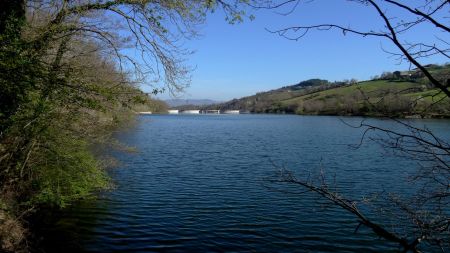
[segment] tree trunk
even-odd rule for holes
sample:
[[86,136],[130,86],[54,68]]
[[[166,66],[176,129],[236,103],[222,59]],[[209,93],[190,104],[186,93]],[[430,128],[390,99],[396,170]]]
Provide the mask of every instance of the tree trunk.
[[3,35],[8,30],[14,34],[9,34],[19,36],[23,25],[25,20],[25,0],[0,0],[0,6],[2,6],[0,9],[0,35]]

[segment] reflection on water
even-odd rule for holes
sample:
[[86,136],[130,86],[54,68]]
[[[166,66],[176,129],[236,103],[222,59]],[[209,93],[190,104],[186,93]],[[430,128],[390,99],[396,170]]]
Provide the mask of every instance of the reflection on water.
[[[116,154],[124,165],[111,172],[118,188],[113,191],[101,194],[98,200],[81,203],[68,210],[56,224],[48,228],[45,252],[273,252],[396,252],[396,248],[371,235],[369,231],[362,229],[355,236],[353,232],[357,224],[351,216],[339,209],[325,206],[323,202],[311,193],[298,194],[299,189],[291,185],[272,185],[267,179],[277,173],[273,163],[282,165],[300,175],[306,171],[316,171],[324,168],[328,175],[335,175],[341,191],[351,197],[360,197],[377,190],[385,190],[407,192],[405,177],[416,165],[410,161],[391,156],[372,143],[355,150],[348,146],[359,142],[362,131],[345,126],[338,117],[319,117],[264,115],[159,116],[142,116],[137,128],[117,135],[120,140],[139,149],[139,154]],[[426,124],[439,133],[448,133],[450,128],[449,121],[430,121],[415,121],[420,125]],[[345,122],[358,124],[361,118],[344,118]],[[372,120],[380,124],[389,125],[387,121]]]

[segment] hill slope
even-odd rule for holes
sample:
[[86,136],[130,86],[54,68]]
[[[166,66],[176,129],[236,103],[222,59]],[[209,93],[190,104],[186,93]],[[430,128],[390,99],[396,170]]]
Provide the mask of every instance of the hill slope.
[[[416,71],[402,72],[398,71],[373,80],[361,82],[349,81],[332,83],[325,80],[315,79],[308,80],[295,85],[283,87],[275,90],[258,93],[252,96],[232,100],[225,103],[202,107],[206,109],[224,109],[244,110],[256,113],[287,113],[329,115],[389,116],[402,117],[413,116],[420,117],[450,117],[450,99],[428,84],[427,80],[419,75]],[[440,66],[433,65],[435,74],[444,80],[448,79],[450,72],[450,65]]]

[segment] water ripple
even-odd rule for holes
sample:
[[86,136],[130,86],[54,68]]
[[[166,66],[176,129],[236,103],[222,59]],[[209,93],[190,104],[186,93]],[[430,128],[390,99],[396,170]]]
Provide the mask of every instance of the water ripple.
[[[236,116],[195,117],[157,116],[145,117],[134,131],[125,132],[117,137],[124,142],[139,149],[139,154],[116,154],[123,164],[123,168],[115,169],[112,174],[117,186],[116,190],[102,194],[98,201],[79,204],[64,216],[51,240],[61,240],[61,235],[70,231],[77,234],[77,242],[50,246],[46,252],[259,252],[396,252],[396,248],[371,235],[369,231],[362,229],[355,236],[353,232],[357,224],[352,216],[337,208],[329,207],[312,193],[298,194],[299,188],[291,185],[273,186],[265,179],[275,174],[277,170],[271,162],[282,165],[297,173],[298,177],[325,168],[329,176],[335,175],[341,192],[351,197],[361,197],[375,190],[405,190],[405,184],[399,183],[413,163],[394,157],[386,157],[377,146],[368,145],[354,151],[348,145],[359,141],[358,131],[347,127],[336,117],[311,117],[260,115],[241,115]],[[361,119],[353,118],[348,120],[356,122]]]

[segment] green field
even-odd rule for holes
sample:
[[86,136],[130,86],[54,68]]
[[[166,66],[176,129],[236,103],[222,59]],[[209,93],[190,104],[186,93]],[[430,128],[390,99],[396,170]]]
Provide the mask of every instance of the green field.
[[418,83],[403,81],[396,81],[378,80],[374,81],[361,82],[354,85],[325,90],[280,101],[280,104],[285,107],[297,107],[296,113],[303,114],[326,114],[349,115],[399,116],[420,115],[424,117],[430,116],[434,116],[448,117],[450,106],[449,99],[443,94],[439,93],[439,90],[426,88],[428,86]]
[[223,109],[238,109],[258,113],[289,113],[323,115],[358,115],[362,116],[425,117],[450,117],[450,99],[436,89],[429,86],[424,78],[412,80],[373,80],[360,82],[352,84],[344,83],[331,83],[324,80],[316,79],[305,81],[314,84],[306,86],[300,84],[260,93],[251,96],[233,100],[222,104],[210,106],[208,108]]

